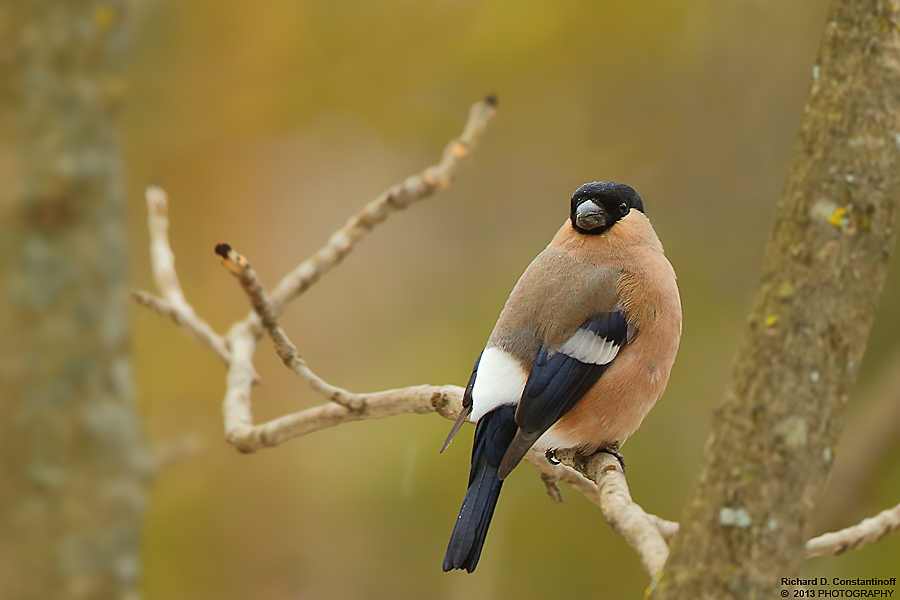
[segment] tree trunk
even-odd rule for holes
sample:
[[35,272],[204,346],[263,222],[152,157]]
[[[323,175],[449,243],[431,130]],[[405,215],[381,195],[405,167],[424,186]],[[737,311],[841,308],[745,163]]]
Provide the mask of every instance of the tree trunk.
[[900,187],[900,16],[893,3],[876,0],[835,0],[828,17],[795,154],[763,262],[761,282],[723,402],[716,412],[701,474],[688,502],[664,573],[652,596],[658,599],[779,598],[782,577],[798,577],[804,558],[804,543],[811,533],[813,511],[826,483],[842,427],[844,409],[864,351],[893,244]]
[[125,598],[137,596],[139,520],[144,500],[143,474],[149,467],[137,426],[130,370],[126,284],[126,249],[122,155],[114,116],[125,87],[119,74],[126,35],[124,1],[50,0],[13,0],[0,7],[0,38],[6,42],[0,60],[0,180],[0,239],[3,291],[0,312],[0,381],[4,396],[0,409],[0,598]]

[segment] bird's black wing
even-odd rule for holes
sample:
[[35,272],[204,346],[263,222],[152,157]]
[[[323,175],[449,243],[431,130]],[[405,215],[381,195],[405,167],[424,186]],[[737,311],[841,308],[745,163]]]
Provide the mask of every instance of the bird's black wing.
[[541,349],[533,364],[516,412],[516,422],[519,429],[500,466],[499,477],[504,478],[517,465],[537,439],[570,410],[598,380],[618,353],[619,349],[626,344],[628,335],[628,324],[625,316],[621,310],[617,310],[588,319],[562,347],[555,350],[545,345]]

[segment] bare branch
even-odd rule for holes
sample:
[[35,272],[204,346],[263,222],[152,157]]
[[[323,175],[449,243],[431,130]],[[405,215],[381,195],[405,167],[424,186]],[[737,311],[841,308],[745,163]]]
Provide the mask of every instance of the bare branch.
[[525,460],[533,464],[540,472],[542,480],[565,483],[583,495],[590,501],[599,506],[602,501],[596,484],[571,467],[560,464],[551,464],[542,452],[537,451],[532,448],[525,456]]
[[667,522],[657,517],[652,518],[638,505],[631,498],[625,477],[618,460],[607,453],[601,452],[585,457],[571,450],[557,453],[557,458],[565,464],[571,466],[590,480],[596,481],[599,493],[599,506],[610,525],[637,554],[644,571],[653,579],[661,573],[667,559],[669,551],[662,530],[674,535],[673,529],[677,529],[677,524]]
[[187,304],[174,267],[174,255],[171,249],[168,237],[168,230],[169,226],[167,204],[167,195],[161,187],[152,184],[145,190],[145,197],[148,208],[148,226],[151,240],[150,247],[152,273],[157,287],[161,294],[173,305],[180,306]]
[[650,522],[660,533],[667,544],[670,544],[679,530],[679,523],[677,522],[667,520],[650,513],[644,513]]
[[229,244],[218,244],[215,250],[220,257],[224,266],[237,277],[242,287],[249,297],[255,313],[260,319],[263,329],[268,333],[274,344],[277,353],[287,367],[299,376],[307,380],[312,388],[331,401],[354,411],[360,408],[361,400],[359,395],[328,383],[311,371],[305,361],[298,353],[297,349],[280,326],[265,289],[256,273],[244,256],[238,254]]
[[606,453],[600,453],[590,459],[587,473],[588,477],[597,482],[602,502],[600,506],[603,513],[613,530],[620,534],[637,553],[643,569],[653,579],[661,573],[668,556],[668,547],[660,532],[641,507],[632,501],[625,477],[618,460]]
[[462,389],[456,386],[433,386],[425,385],[371,393],[351,394],[358,408],[353,409],[337,404],[326,404],[281,417],[259,425],[253,426],[250,398],[250,390],[253,380],[252,356],[256,345],[255,338],[248,323],[240,321],[228,336],[234,355],[228,374],[226,395],[223,404],[223,414],[226,439],[244,453],[254,452],[262,448],[272,447],[301,436],[323,429],[354,421],[382,418],[399,414],[437,412],[448,419],[455,419],[461,408]]
[[491,95],[471,107],[468,120],[460,137],[449,142],[445,148],[440,162],[388,189],[351,218],[344,226],[332,235],[327,244],[282,279],[271,294],[271,301],[275,317],[282,314],[288,303],[301,295],[352,251],[356,244],[376,226],[386,220],[391,213],[401,210],[449,186],[464,157],[477,145],[488,123],[496,111],[497,99]]
[[849,550],[855,550],[867,544],[878,541],[887,534],[900,531],[900,503],[892,508],[883,511],[874,517],[866,519],[858,524],[839,531],[825,534],[808,541],[806,545],[806,556],[811,557],[831,555],[839,555]]
[[174,266],[174,255],[171,250],[168,238],[167,194],[158,186],[149,186],[145,193],[148,210],[148,227],[151,241],[150,246],[151,266],[155,283],[163,299],[158,298],[145,292],[132,290],[131,297],[138,303],[172,319],[180,328],[199,344],[210,349],[218,355],[226,365],[231,361],[231,354],[224,341],[209,325],[206,321],[196,315],[193,309],[184,297]]
[[167,301],[155,295],[141,290],[129,289],[129,297],[138,304],[154,311],[161,315],[170,317],[174,323],[180,327],[182,324],[182,315],[178,312],[174,306]]
[[545,486],[548,495],[554,504],[559,504],[563,503],[561,491],[558,485],[558,480],[553,476],[541,471],[540,475],[541,479]]
[[163,316],[167,316],[193,339],[201,345],[213,351],[227,365],[231,359],[231,354],[225,344],[224,340],[209,328],[206,323],[194,315],[193,310],[189,313],[182,310],[166,300],[144,291],[132,289],[128,291],[132,300],[138,304],[154,311]]

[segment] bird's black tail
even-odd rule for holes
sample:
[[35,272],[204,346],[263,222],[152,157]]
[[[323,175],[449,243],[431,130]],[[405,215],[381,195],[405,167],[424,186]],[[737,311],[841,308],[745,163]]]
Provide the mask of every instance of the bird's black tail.
[[497,472],[504,455],[516,433],[515,405],[503,405],[481,418],[476,428],[468,488],[443,561],[443,571],[465,568],[470,574],[477,565],[503,482],[498,477]]

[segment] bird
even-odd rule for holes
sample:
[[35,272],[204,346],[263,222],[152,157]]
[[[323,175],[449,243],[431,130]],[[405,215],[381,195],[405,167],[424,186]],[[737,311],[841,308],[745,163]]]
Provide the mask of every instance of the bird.
[[638,427],[665,390],[681,338],[682,314],[676,275],[647,216],[640,195],[629,185],[609,181],[583,184],[571,197],[569,216],[550,243],[531,263],[514,287],[485,346],[475,364],[463,396],[461,412],[440,451],[445,451],[465,420],[476,423],[467,490],[444,557],[443,570],[464,569],[472,573],[479,560],[503,481],[531,448],[545,452],[551,460],[555,451],[574,448],[582,453],[609,452],[625,464],[619,448]]

